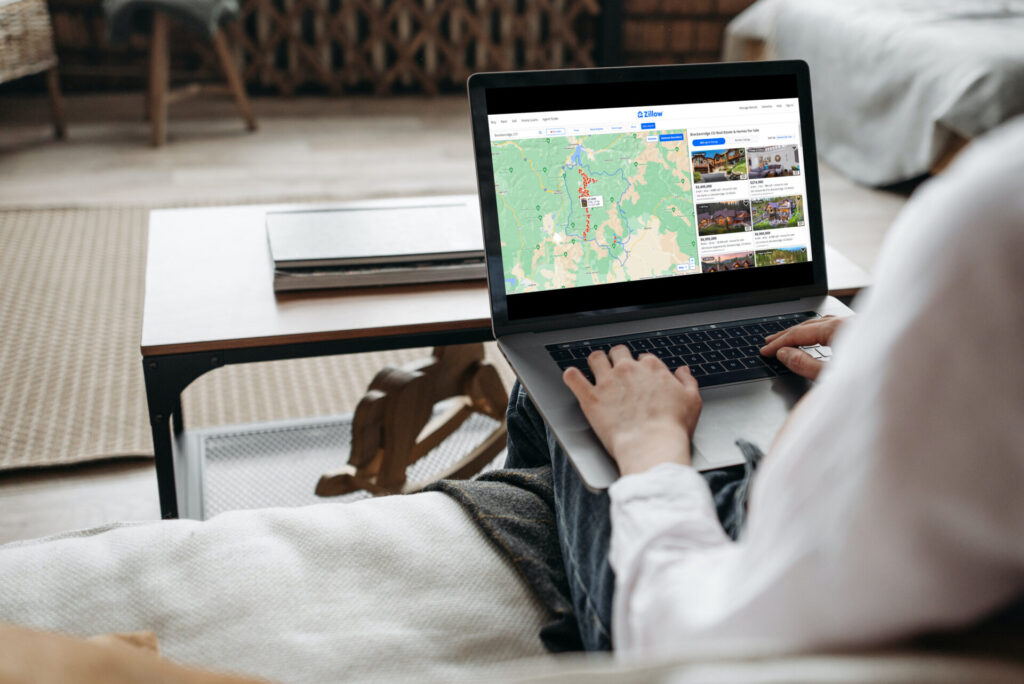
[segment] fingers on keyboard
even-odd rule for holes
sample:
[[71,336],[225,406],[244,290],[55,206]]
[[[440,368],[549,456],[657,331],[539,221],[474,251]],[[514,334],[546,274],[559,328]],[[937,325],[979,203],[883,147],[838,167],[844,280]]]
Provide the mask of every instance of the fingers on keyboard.
[[[570,367],[576,367],[593,383],[594,377],[587,360],[593,352],[599,350],[608,353],[613,346],[624,345],[634,359],[647,352],[661,359],[671,371],[685,364],[703,387],[788,374],[790,370],[775,358],[761,357],[759,351],[766,335],[774,334],[815,316],[810,312],[801,314],[720,325],[700,326],[700,330],[687,329],[654,333],[646,337],[621,338],[553,345],[548,347],[551,357],[562,371]],[[803,348],[807,353],[818,360],[827,360],[832,356],[830,348],[816,345]]]

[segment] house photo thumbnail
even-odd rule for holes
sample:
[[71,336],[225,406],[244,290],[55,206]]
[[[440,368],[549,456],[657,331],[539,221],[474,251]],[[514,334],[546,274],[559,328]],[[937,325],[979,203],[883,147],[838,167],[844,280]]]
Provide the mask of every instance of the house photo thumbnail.
[[706,236],[748,231],[752,230],[750,208],[747,200],[734,200],[700,204],[696,206],[699,235]]
[[761,230],[800,226],[804,225],[803,205],[802,196],[787,196],[751,201],[753,230]]
[[755,179],[794,176],[800,175],[800,160],[798,146],[794,145],[777,146],[747,149],[747,162],[749,179]]
[[755,255],[756,266],[767,266],[791,264],[807,262],[808,258],[806,246],[795,246],[793,247],[786,247],[763,250],[758,250]]
[[715,256],[706,256],[701,258],[701,265],[702,273],[709,273],[750,268],[755,267],[755,253],[749,252],[745,252],[733,253]]
[[691,156],[693,171],[693,179],[695,183],[705,183],[725,181],[747,180],[747,162],[744,149],[740,148],[722,148],[694,151]]

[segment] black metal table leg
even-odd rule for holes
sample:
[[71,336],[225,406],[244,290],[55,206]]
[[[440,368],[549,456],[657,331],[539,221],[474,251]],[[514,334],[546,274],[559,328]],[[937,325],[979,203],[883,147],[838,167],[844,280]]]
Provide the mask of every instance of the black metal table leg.
[[170,431],[170,422],[166,416],[151,416],[151,421],[161,513],[161,517],[165,519],[179,518],[176,484],[175,479],[173,446]]
[[172,425],[174,433],[176,436],[181,434],[184,430],[184,418],[181,400],[181,395],[179,394],[176,399],[172,408]]
[[169,389],[163,383],[163,361],[143,359],[143,368],[153,443],[161,512],[161,518],[177,518],[179,514],[175,481],[173,444],[171,436],[171,413],[176,403],[180,402],[180,395],[175,399],[169,399],[168,394]]
[[143,358],[143,367],[149,415],[152,432],[162,518],[178,518],[180,513],[178,504],[175,469],[174,436],[181,435],[184,429],[184,419],[181,407],[181,393],[196,378],[220,364],[216,354],[195,353]]

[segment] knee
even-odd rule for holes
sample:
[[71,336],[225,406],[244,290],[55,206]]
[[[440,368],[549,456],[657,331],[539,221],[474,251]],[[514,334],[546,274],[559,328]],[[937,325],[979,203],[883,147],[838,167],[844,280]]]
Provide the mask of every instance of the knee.
[[542,417],[525,390],[517,379],[511,390],[506,416],[506,423],[510,433],[523,434],[529,433],[538,444],[545,444],[553,462],[557,459],[565,459],[564,455],[553,434]]
[[511,422],[521,418],[529,416],[536,412],[527,394],[521,385],[518,379],[516,379],[511,389],[508,403],[506,411],[506,418],[507,422]]
[[518,381],[512,387],[506,414],[506,423],[508,434],[506,468],[530,468],[548,464],[546,444],[546,428],[540,415]]
[[506,413],[506,424],[509,430],[510,436],[514,433],[518,435],[527,435],[539,444],[544,444],[549,433],[543,419],[525,390],[517,379],[512,388]]

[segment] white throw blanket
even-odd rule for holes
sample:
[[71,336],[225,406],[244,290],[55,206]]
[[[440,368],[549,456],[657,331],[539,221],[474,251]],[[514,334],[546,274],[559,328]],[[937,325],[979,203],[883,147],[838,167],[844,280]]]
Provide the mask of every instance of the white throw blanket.
[[731,22],[727,30],[725,58],[739,59],[737,38],[764,41],[774,58],[807,60],[811,70],[816,132],[820,156],[845,175],[872,186],[891,183],[926,174],[939,159],[954,133],[970,140],[1024,111],[1024,0],[760,0]]
[[471,663],[478,666],[545,654],[537,634],[547,615],[528,587],[455,502],[439,492],[413,496],[380,498],[353,503],[226,513],[204,522],[186,520],[116,525],[0,546],[0,620],[82,636],[117,631],[156,630],[163,655],[177,662],[262,677],[281,682],[386,681],[409,677],[412,669],[423,679],[449,680]]
[[0,546],[0,620],[83,636],[112,631],[156,630],[164,656],[182,663],[264,677],[277,682],[452,681],[509,681],[596,684],[621,682],[727,684],[769,682],[860,684],[879,682],[959,683],[965,681],[995,683],[1024,681],[1024,666],[996,659],[907,652],[804,656],[711,661],[695,658],[627,665],[592,655],[556,659],[543,654],[538,635],[545,613],[516,573],[456,504],[440,492],[339,504],[226,513],[204,522],[186,520],[114,525]]

